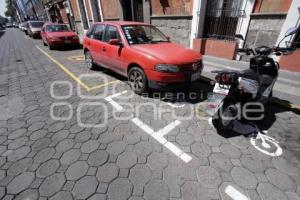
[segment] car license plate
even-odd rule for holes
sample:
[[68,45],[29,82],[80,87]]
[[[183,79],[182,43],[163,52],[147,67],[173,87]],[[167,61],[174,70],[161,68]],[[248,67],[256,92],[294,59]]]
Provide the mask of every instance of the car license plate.
[[221,87],[219,83],[216,83],[214,87],[214,88],[213,92],[216,93],[226,95],[228,94],[231,86],[229,85],[222,85]]
[[214,116],[223,100],[226,96],[226,95],[215,93],[209,93],[208,96],[207,106],[206,107],[205,112],[211,116]]
[[72,42],[69,40],[65,40],[65,44],[66,42],[67,44]]
[[191,75],[191,81],[195,81],[199,79],[200,79],[201,75],[201,74],[202,73],[198,72]]

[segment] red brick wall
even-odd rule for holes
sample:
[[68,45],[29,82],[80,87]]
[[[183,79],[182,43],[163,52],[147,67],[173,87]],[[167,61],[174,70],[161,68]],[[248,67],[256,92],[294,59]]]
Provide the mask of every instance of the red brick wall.
[[119,6],[118,1],[120,0],[101,0],[101,3],[103,15],[104,19],[111,18],[119,18]]
[[292,0],[256,0],[254,8],[254,12],[256,13],[263,12],[288,12],[289,9],[292,2]]
[[81,20],[79,10],[77,5],[77,1],[76,3],[77,0],[70,0],[70,2],[72,9],[74,17],[76,21],[80,21]]
[[194,0],[151,0],[151,7],[152,15],[159,15],[157,16],[164,15],[191,15],[192,13],[193,5],[192,7],[193,1]]
[[214,56],[229,59],[235,59],[236,54],[237,44],[236,42],[222,40],[206,39],[194,39],[193,42],[193,49],[200,52],[201,54]]
[[295,51],[288,55],[284,55],[280,57],[279,63],[281,67],[281,69],[285,69],[287,70],[300,72],[300,49],[296,49]]

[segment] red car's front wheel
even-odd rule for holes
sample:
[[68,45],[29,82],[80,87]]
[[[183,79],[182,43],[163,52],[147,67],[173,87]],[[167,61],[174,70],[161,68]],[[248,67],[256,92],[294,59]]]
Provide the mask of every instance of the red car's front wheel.
[[129,82],[132,89],[136,94],[142,94],[147,88],[147,78],[143,70],[138,67],[134,67],[130,69],[128,75]]

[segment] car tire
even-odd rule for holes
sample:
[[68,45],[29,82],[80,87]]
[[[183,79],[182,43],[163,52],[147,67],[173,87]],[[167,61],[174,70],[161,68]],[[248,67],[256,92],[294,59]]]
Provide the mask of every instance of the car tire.
[[[231,99],[225,99],[222,107],[218,110],[217,116],[218,117],[212,120],[213,124],[219,133],[226,134],[229,132],[227,131],[232,131],[233,127],[233,124],[236,119],[234,118],[237,114],[238,111],[237,110],[236,101],[235,101]],[[226,117],[230,118],[228,119],[230,120],[226,120]],[[233,119],[230,119],[231,118]]]
[[141,68],[137,67],[132,67],[129,71],[128,76],[128,80],[130,84],[131,88],[135,93],[140,95],[148,89],[148,81],[146,76],[144,72]]
[[49,50],[53,50],[55,48],[49,44],[48,43],[49,49]]
[[84,56],[85,54],[85,60],[87,68],[91,70],[95,68],[95,66],[91,53],[89,51],[85,51]]

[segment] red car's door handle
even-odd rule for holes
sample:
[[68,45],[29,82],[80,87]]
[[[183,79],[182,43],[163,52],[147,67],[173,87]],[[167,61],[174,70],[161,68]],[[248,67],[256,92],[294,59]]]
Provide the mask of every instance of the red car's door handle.
[[105,53],[106,49],[105,46],[104,48],[103,46],[102,51],[104,51]]
[[91,45],[92,44],[88,42],[87,45]]

